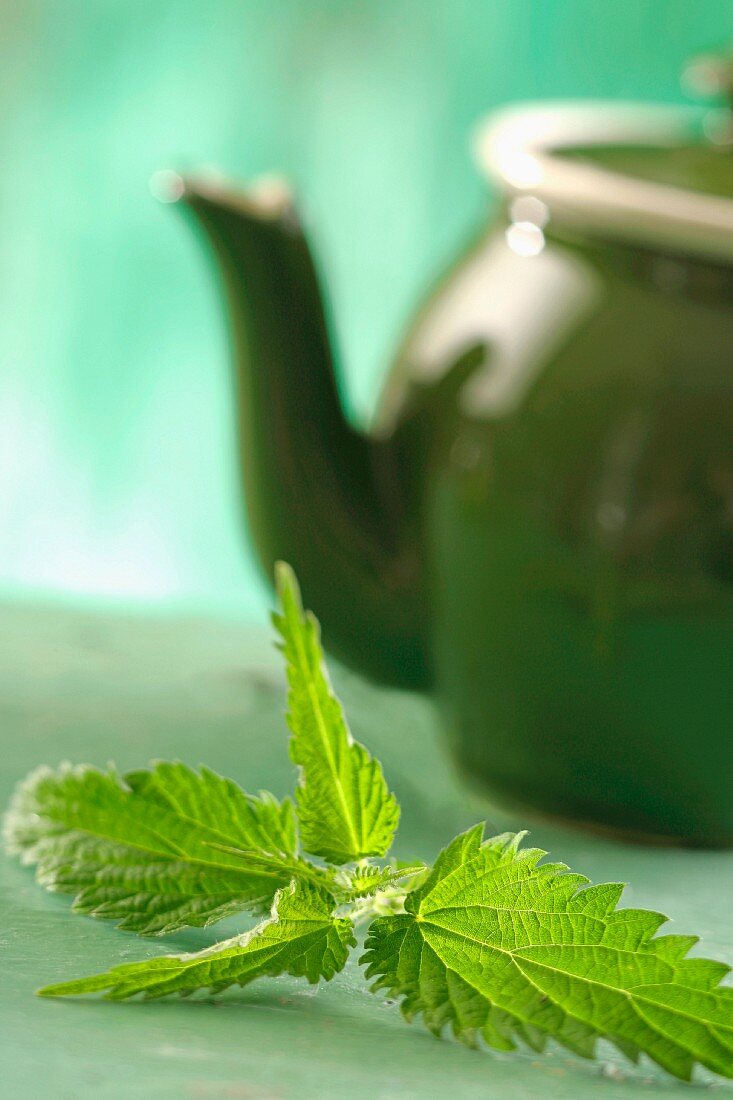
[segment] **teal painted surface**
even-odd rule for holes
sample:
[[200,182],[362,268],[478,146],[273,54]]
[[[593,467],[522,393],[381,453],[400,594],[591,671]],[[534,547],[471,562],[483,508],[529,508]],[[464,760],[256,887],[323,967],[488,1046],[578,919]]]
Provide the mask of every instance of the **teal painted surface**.
[[263,616],[263,590],[241,538],[226,344],[214,292],[196,246],[174,213],[152,201],[147,179],[159,167],[215,165],[240,179],[275,169],[292,177],[304,203],[333,299],[351,411],[358,421],[369,415],[389,353],[413,304],[485,213],[484,189],[467,151],[467,132],[485,110],[514,99],[560,96],[605,96],[679,100],[678,71],[685,56],[733,36],[731,0],[614,0],[453,0],[373,0],[356,4],[340,0],[160,0],[28,2],[20,6],[3,0],[0,71],[0,586],[6,589],[154,600]]
[[[356,962],[317,991],[289,979],[278,979],[213,999],[117,1004],[90,998],[72,1002],[35,999],[38,985],[167,951],[197,948],[241,927],[237,922],[147,942],[101,921],[70,914],[68,898],[47,894],[33,882],[32,872],[3,856],[0,860],[0,911],[2,915],[2,982],[0,988],[0,1077],[3,1095],[18,1100],[95,1097],[194,1100],[443,1100],[447,1095],[466,1100],[571,1100],[681,1097],[686,1089],[646,1064],[632,1069],[602,1047],[598,1065],[556,1051],[508,1055],[473,1052],[403,1023],[395,1006],[367,993]],[[0,804],[5,805],[14,783],[32,766],[68,759],[133,768],[154,757],[206,763],[254,790],[266,785],[281,796],[292,788],[293,770],[287,756],[284,721],[285,685],[269,636],[234,624],[194,618],[171,621],[3,607],[0,640],[0,727],[11,750],[0,756]],[[459,830],[487,817],[494,832],[531,823],[505,815],[465,794],[441,749],[429,706],[417,697],[380,691],[335,668],[335,683],[344,700],[355,734],[380,756],[404,810],[396,855],[429,859]],[[730,899],[733,894],[733,854],[626,847],[535,822],[531,840],[597,881],[627,881],[624,904],[660,910],[675,919],[668,931],[702,935],[705,954],[733,963]],[[733,1096],[733,1084],[716,1082],[716,1096]]]

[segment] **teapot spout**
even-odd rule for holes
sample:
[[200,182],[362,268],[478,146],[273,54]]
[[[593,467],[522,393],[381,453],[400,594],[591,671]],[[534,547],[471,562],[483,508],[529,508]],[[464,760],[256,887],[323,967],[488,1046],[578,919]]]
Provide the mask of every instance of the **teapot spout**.
[[288,191],[280,184],[240,194],[197,181],[184,181],[178,196],[210,242],[226,294],[235,368],[241,475],[251,535],[261,565],[270,579],[277,559],[287,560],[297,572],[307,602],[319,612],[325,644],[335,656],[380,682],[424,689],[430,680],[421,559],[403,501],[396,469],[397,456],[389,441],[373,440],[353,429],[344,416],[337,385],[324,306],[311,254]]

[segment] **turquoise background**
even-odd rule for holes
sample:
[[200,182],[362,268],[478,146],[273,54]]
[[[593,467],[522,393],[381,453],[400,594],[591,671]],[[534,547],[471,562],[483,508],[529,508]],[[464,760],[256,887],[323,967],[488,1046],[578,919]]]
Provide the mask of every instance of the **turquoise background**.
[[263,616],[263,589],[243,540],[234,467],[226,339],[210,271],[193,236],[176,211],[153,201],[147,183],[156,168],[216,166],[238,179],[277,169],[293,179],[310,224],[333,302],[351,415],[367,419],[392,346],[414,301],[486,215],[485,189],[470,158],[467,137],[476,119],[499,104],[526,98],[582,96],[680,100],[679,69],[687,55],[733,38],[733,0],[169,0],[2,0],[0,55],[0,591],[13,594],[51,593]]

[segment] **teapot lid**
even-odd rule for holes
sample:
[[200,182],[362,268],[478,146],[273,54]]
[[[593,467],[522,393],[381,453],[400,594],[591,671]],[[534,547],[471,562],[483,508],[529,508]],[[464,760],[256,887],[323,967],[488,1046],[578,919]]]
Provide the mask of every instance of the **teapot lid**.
[[[564,101],[511,107],[495,115],[476,132],[475,148],[479,164],[510,198],[525,196],[540,201],[523,205],[558,223],[603,236],[672,249],[720,260],[733,258],[733,118],[730,110],[604,101]],[[733,64],[730,58],[699,58],[687,71],[698,88],[733,93]]]

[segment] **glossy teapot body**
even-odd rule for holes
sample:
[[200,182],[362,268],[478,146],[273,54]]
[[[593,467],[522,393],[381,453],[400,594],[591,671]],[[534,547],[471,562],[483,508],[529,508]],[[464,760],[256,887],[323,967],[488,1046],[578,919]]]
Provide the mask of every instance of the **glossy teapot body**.
[[[733,279],[728,266],[514,224],[506,217],[478,244],[438,290],[410,336],[380,412],[385,429],[424,441],[413,486],[423,526],[437,696],[462,770],[504,801],[640,837],[708,844],[733,843],[733,312]],[[476,340],[486,349],[467,377],[444,366]],[[427,398],[438,387],[439,403]]]

